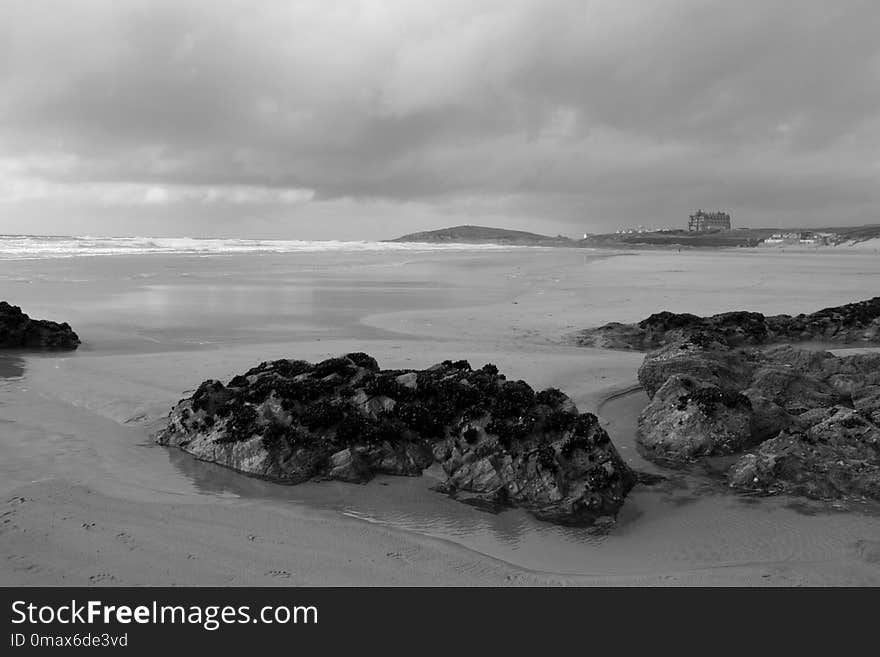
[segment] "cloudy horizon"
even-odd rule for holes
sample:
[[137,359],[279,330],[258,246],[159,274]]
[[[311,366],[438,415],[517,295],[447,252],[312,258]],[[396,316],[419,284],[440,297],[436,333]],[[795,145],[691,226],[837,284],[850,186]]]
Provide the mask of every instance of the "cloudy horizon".
[[682,227],[696,208],[728,210],[736,226],[850,226],[880,222],[880,6],[870,1],[751,2],[576,0],[323,0],[287,1],[131,0],[0,0],[0,233],[207,236],[309,239],[385,239],[399,234],[466,223],[507,227],[549,234],[611,231],[623,226]]

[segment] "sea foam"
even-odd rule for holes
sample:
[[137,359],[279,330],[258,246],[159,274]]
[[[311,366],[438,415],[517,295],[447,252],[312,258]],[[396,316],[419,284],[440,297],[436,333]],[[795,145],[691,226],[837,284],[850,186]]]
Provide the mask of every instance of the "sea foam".
[[159,254],[219,255],[225,254],[331,252],[374,252],[461,251],[509,250],[523,247],[490,244],[414,243],[355,241],[260,240],[256,239],[210,238],[121,237],[0,235],[0,259],[23,259]]

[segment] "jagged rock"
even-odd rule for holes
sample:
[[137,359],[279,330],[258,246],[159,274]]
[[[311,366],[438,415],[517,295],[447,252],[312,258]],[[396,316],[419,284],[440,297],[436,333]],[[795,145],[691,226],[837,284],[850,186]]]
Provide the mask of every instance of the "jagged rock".
[[860,497],[880,499],[880,429],[853,409],[839,407],[824,410],[821,418],[813,426],[794,432],[784,431],[775,438],[762,443],[757,450],[744,456],[729,469],[728,478],[731,486],[736,489],[766,493],[782,492],[820,499],[834,499],[844,497]]
[[638,370],[638,380],[651,398],[672,375],[682,375],[724,388],[744,389],[754,373],[756,356],[743,351],[733,351],[714,344],[704,346],[689,339],[680,341],[669,345],[648,355]]
[[292,360],[266,362],[231,380],[227,386],[212,380],[203,382],[191,397],[180,401],[170,413],[168,424],[156,437],[159,443],[181,448],[197,457],[253,475],[289,483],[325,478],[362,482],[376,474],[415,475],[437,462],[447,477],[440,488],[455,496],[492,504],[525,507],[541,519],[568,524],[587,524],[616,513],[636,479],[592,414],[579,414],[571,400],[555,388],[536,393],[523,381],[508,381],[491,364],[474,371],[466,361],[447,361],[425,370],[380,370],[375,360],[365,354],[351,354],[314,364]]
[[349,448],[347,448],[335,453],[329,457],[329,470],[327,474],[328,478],[344,481],[355,482],[361,482],[369,479],[371,475],[368,465],[364,461],[359,453]]
[[61,350],[74,350],[80,345],[80,339],[67,323],[58,323],[46,320],[33,320],[18,307],[4,301],[0,301],[0,348],[15,348]]
[[[768,361],[782,363],[795,369],[807,372],[825,381],[834,382],[835,387],[845,394],[850,386],[860,387],[867,384],[873,385],[880,384],[880,352],[859,353],[841,357],[827,351],[806,349],[790,345],[779,345],[764,349],[762,352]],[[847,378],[852,380],[845,382]]]
[[754,388],[748,388],[741,393],[749,400],[751,407],[751,442],[756,443],[777,436],[779,432],[792,426],[795,419],[785,408],[766,398],[761,390]]
[[772,400],[792,414],[799,415],[809,410],[840,405],[852,407],[854,396],[858,396],[866,387],[880,383],[880,353],[868,353],[843,356],[838,356],[826,351],[801,349],[787,345],[764,350],[761,354],[761,363],[754,371],[751,386],[761,391],[764,396]]
[[582,346],[609,349],[646,351],[657,348],[660,344],[654,344],[654,340],[648,337],[646,330],[637,324],[628,324],[616,322],[612,322],[597,328],[584,330],[577,335],[576,342]]
[[637,438],[641,447],[653,456],[664,460],[687,461],[700,457],[733,454],[752,444],[752,409],[750,401],[744,395],[726,390],[710,383],[698,381],[686,376],[677,374],[670,377],[657,392],[650,403],[639,416]]
[[811,314],[766,316],[759,313],[744,311],[727,312],[708,317],[664,311],[652,315],[636,324],[609,323],[601,327],[582,331],[575,338],[580,345],[616,349],[652,350],[699,334],[703,339],[717,342],[732,347],[810,341],[850,344],[857,343],[880,344],[880,296],[864,301],[824,309]]
[[876,385],[867,386],[853,395],[853,402],[854,408],[864,416],[880,427],[880,386]]
[[777,342],[806,340],[843,343],[880,342],[880,297],[867,301],[824,310],[811,315],[766,317],[756,313],[726,313],[707,318],[685,314],[657,313],[637,325],[610,324],[592,332],[586,344],[642,349],[652,348],[639,370],[639,379],[652,401],[640,414],[637,438],[645,456],[664,462],[688,462],[715,455],[737,454],[749,449],[727,473],[732,487],[741,490],[790,493],[825,498],[857,496],[880,499],[878,444],[880,421],[880,352],[838,356],[826,351],[805,349]]
[[789,413],[797,415],[813,408],[821,408],[833,406],[841,401],[841,397],[831,385],[807,371],[796,369],[782,363],[764,366],[756,371],[750,383],[750,387],[759,391],[766,398],[784,409]]

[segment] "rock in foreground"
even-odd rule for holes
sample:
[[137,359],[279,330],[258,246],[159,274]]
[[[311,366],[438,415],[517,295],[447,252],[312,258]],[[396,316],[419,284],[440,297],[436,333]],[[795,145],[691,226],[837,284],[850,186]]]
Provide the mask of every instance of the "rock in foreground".
[[637,437],[644,454],[662,462],[689,462],[712,456],[741,455],[727,473],[730,486],[748,492],[797,494],[820,499],[859,498],[880,499],[880,352],[840,356],[828,352],[800,349],[787,345],[763,349],[732,349],[720,344],[686,340],[648,354],[638,374],[652,401],[640,414]]
[[364,483],[376,474],[417,475],[432,464],[440,464],[446,478],[439,489],[466,500],[526,508],[539,518],[563,524],[590,524],[599,518],[615,516],[636,479],[592,414],[580,414],[568,397],[554,388],[535,393],[524,381],[508,381],[491,364],[474,371],[466,361],[447,361],[426,370],[380,370],[375,360],[367,354],[355,353],[314,364],[289,359],[263,363],[227,383],[206,380],[191,397],[180,401],[170,413],[168,425],[156,438],[161,444],[179,447],[200,459],[276,481],[294,483],[323,478]]
[[880,429],[854,410],[837,406],[822,412],[814,424],[781,432],[777,437],[762,443],[757,450],[740,458],[729,471],[728,478],[731,486],[740,490],[767,493],[788,493],[819,499],[835,499],[853,497],[880,500]]
[[638,422],[638,437],[640,445],[659,460],[686,461],[703,456],[727,455],[738,452],[751,444],[751,402],[744,395],[721,388],[713,384],[676,374],[670,377],[657,392],[651,402],[640,414]]
[[811,341],[844,344],[880,344],[880,296],[868,300],[825,309],[810,314],[765,316],[760,313],[744,311],[727,312],[707,317],[665,311],[654,314],[636,324],[611,323],[597,328],[582,331],[575,340],[583,346],[648,351],[682,340],[698,336],[703,340],[714,341],[732,347],[747,345],[762,345]]
[[80,339],[67,323],[58,323],[46,320],[33,320],[18,307],[4,301],[0,301],[0,348],[15,348],[65,350],[74,350],[80,345]]

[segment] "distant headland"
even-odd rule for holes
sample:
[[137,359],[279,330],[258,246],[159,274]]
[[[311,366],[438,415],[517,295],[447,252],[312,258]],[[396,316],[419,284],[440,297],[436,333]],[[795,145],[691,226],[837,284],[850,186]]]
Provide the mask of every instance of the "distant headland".
[[388,241],[393,242],[450,243],[477,243],[542,246],[577,246],[576,241],[564,236],[553,237],[524,231],[469,225],[463,225],[454,227],[408,234]]
[[[831,247],[880,248],[880,224],[852,227],[816,228],[739,228],[719,229],[707,228],[693,229],[694,220],[704,218],[699,213],[691,217],[691,229],[649,229],[641,227],[634,229],[620,229],[614,233],[587,234],[581,239],[574,239],[563,235],[549,236],[526,231],[480,226],[465,225],[408,234],[386,241],[400,243],[446,243],[595,248],[665,248],[786,247]],[[730,217],[726,213],[704,214],[710,222],[717,214],[729,225]]]

